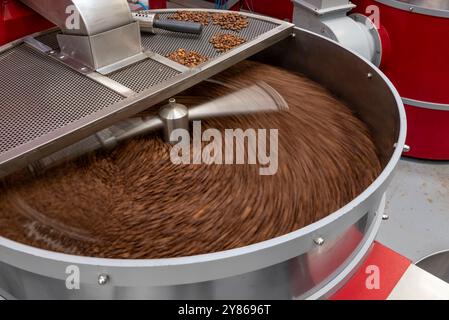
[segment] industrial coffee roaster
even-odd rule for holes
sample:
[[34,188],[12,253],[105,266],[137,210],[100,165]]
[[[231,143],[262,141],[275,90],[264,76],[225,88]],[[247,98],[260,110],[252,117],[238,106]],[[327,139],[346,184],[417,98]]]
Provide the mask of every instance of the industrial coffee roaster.
[[447,39],[449,32],[449,2],[440,0],[353,0],[349,2],[345,0],[328,1],[302,0],[294,0],[295,8],[293,16],[296,24],[306,29],[328,37],[357,52],[380,67],[398,90],[405,105],[409,128],[406,143],[411,149],[404,155],[417,158],[436,160],[449,160],[449,155],[449,98],[447,82],[448,68],[447,57],[449,53],[449,43]]
[[[405,113],[401,98],[385,75],[361,56],[328,39],[283,21],[247,13],[239,13],[248,17],[251,25],[242,32],[249,41],[232,50],[221,53],[208,49],[207,42],[216,26],[205,26],[201,35],[193,37],[189,34],[173,34],[168,31],[142,32],[124,0],[99,0],[93,1],[71,0],[58,1],[22,0],[30,7],[55,24],[55,28],[31,34],[0,47],[0,138],[0,174],[5,175],[53,153],[171,97],[245,59],[251,59],[303,73],[345,101],[369,128],[379,153],[383,170],[373,184],[348,204],[320,221],[286,235],[242,248],[210,254],[169,259],[125,260],[75,256],[42,250],[0,237],[0,295],[7,299],[47,298],[78,299],[100,298],[209,299],[297,299],[326,297],[340,288],[357,269],[368,253],[381,223],[385,202],[385,192],[405,145],[406,127]],[[166,58],[167,54],[180,46],[198,51],[211,59],[197,68],[189,69]],[[65,8],[72,5],[80,12],[80,29],[67,29]],[[72,291],[66,287],[67,269],[75,265],[80,271],[80,288]],[[173,10],[157,10],[162,23]]]

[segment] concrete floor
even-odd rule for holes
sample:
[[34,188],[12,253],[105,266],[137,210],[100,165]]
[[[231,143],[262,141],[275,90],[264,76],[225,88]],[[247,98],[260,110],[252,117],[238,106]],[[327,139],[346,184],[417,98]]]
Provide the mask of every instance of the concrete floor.
[[415,262],[428,255],[435,252],[449,249],[449,162],[436,162],[405,159],[401,161],[388,191],[387,198],[386,214],[390,216],[389,220],[383,222],[377,240],[392,249]]

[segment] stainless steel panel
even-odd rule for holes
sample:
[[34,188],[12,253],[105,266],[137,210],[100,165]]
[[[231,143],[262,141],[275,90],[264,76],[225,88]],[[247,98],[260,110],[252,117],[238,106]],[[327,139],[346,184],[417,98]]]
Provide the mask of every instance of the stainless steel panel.
[[423,269],[444,281],[449,283],[449,251],[440,251],[442,252],[435,253],[422,259],[415,264],[419,267]]
[[[20,0],[24,3],[58,26],[65,34],[86,35],[93,35],[107,31],[134,22],[128,4],[126,0],[34,0]],[[75,8],[79,15],[80,28],[72,29],[67,25],[67,21],[71,21],[70,16]]]
[[[38,297],[42,299],[104,299],[285,299],[304,298],[315,292],[318,287],[343,270],[338,267],[344,265],[351,253],[356,252],[370,239],[370,235],[377,232],[377,228],[370,228],[375,213],[368,213],[345,232],[333,239],[327,239],[329,243],[324,247],[316,248],[307,253],[298,256],[278,264],[243,274],[203,282],[167,285],[146,285],[151,276],[142,274],[137,268],[135,276],[135,281],[124,284],[115,282],[117,275],[110,275],[110,280],[108,284],[103,286],[85,280],[89,278],[82,268],[80,274],[81,284],[79,290],[68,290],[64,280],[66,268],[69,264],[61,264],[58,272],[62,278],[51,278],[27,271],[21,270],[0,262],[0,282],[4,283],[3,289],[11,296],[22,299],[32,299]],[[104,267],[95,277],[107,271]],[[198,267],[197,273],[207,272]]]
[[62,54],[66,55],[92,69],[99,71],[104,69],[111,71],[124,67],[136,61],[135,58],[140,56],[140,60],[144,58],[142,53],[140,31],[138,23],[135,22],[130,24],[91,36],[85,36],[62,34],[58,34],[57,37]]

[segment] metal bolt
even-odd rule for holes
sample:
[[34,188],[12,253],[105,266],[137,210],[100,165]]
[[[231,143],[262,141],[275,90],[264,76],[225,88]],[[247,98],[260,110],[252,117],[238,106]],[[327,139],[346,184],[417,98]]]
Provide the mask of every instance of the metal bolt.
[[368,79],[372,79],[373,77],[373,75],[370,71],[367,75]]
[[406,153],[410,152],[411,149],[410,146],[406,145],[404,145],[403,150],[404,153]]
[[53,54],[55,54],[55,52],[56,51],[52,50],[48,53]]
[[385,214],[382,215],[382,220],[386,221],[387,220],[389,219],[389,215]]
[[85,67],[81,67],[81,69],[79,70],[83,71],[87,71],[87,68]]
[[410,7],[409,9],[410,11],[414,11],[414,7]]
[[65,57],[66,56],[62,55],[58,57],[61,59],[64,59]]
[[101,274],[98,278],[98,284],[101,285],[105,285],[109,280],[109,276],[105,274]]
[[325,240],[321,237],[314,239],[314,243],[317,245],[322,246],[324,244]]

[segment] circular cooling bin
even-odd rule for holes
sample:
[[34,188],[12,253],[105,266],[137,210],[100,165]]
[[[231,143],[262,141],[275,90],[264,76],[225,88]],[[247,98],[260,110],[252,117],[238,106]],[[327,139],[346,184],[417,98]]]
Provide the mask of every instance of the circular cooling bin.
[[[292,36],[256,55],[252,59],[302,73],[324,86],[346,102],[367,125],[377,147],[383,170],[376,180],[362,193],[345,206],[323,219],[304,228],[283,236],[242,248],[210,254],[178,258],[149,260],[126,260],[104,259],[67,255],[34,248],[0,237],[0,287],[5,298],[113,299],[295,299],[327,297],[337,290],[347,281],[363,262],[372,245],[380,225],[385,204],[385,192],[404,148],[406,132],[406,118],[401,98],[384,74],[360,56],[325,38],[301,29],[295,29]],[[69,290],[66,285],[74,278],[69,276],[79,274],[80,288]]]
[[438,252],[430,255],[422,259],[416,263],[417,266],[426,271],[430,273],[444,281],[449,283],[449,249],[444,251]]
[[384,35],[382,44],[384,53],[381,69],[395,85],[401,96],[405,105],[408,122],[408,132],[406,144],[412,149],[404,155],[411,157],[435,160],[449,160],[449,91],[447,87],[447,79],[449,72],[449,64],[447,58],[449,54],[449,42],[447,38],[449,31],[449,1],[433,0],[352,0],[357,6],[356,11],[362,14],[371,14],[377,10],[382,31]]

